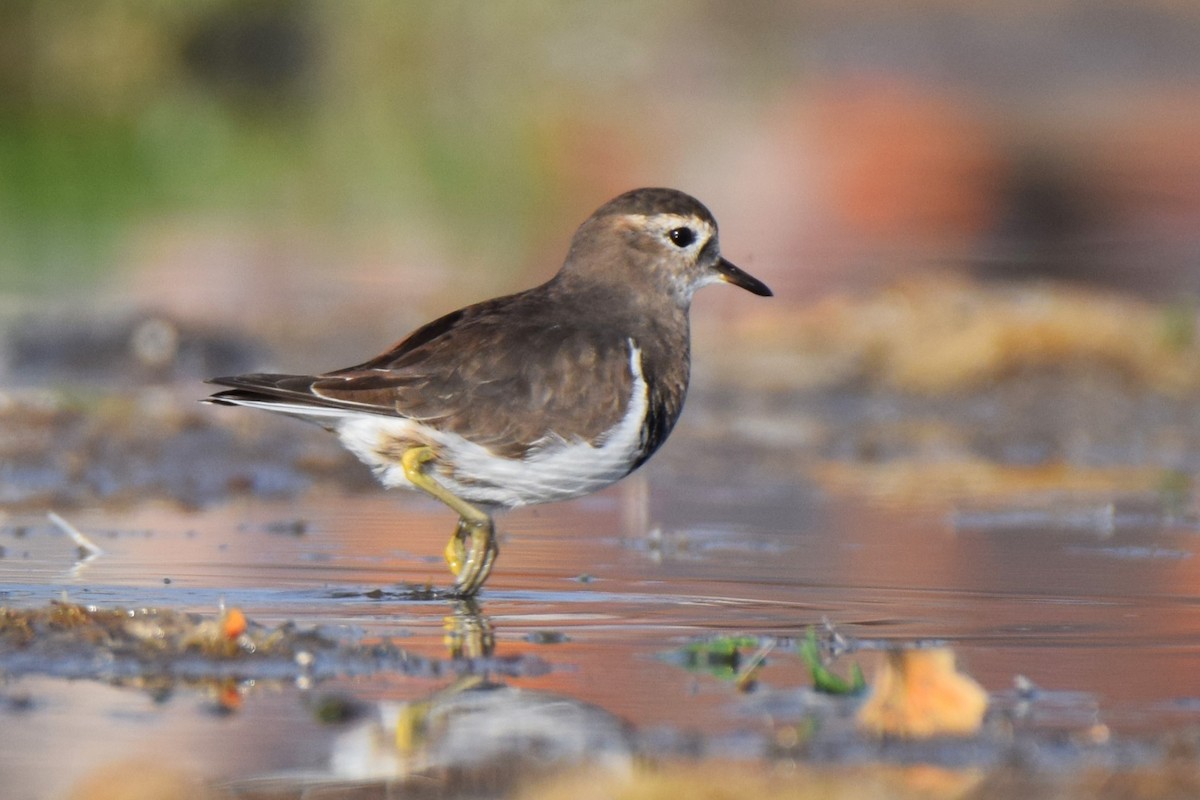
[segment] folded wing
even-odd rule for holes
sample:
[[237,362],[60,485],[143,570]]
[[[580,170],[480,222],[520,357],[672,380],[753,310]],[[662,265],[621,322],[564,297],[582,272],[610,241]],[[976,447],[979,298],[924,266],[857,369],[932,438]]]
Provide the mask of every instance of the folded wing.
[[518,457],[555,439],[594,442],[620,421],[629,401],[633,383],[630,367],[630,342],[617,335],[597,336],[595,329],[586,331],[520,314],[520,305],[509,305],[517,314],[480,314],[491,303],[460,310],[422,327],[392,349],[361,365],[317,376],[254,374],[213,379],[209,382],[230,388],[209,398],[212,403],[253,406],[304,417],[332,429],[350,415],[373,414],[407,418],[452,432],[509,457]]

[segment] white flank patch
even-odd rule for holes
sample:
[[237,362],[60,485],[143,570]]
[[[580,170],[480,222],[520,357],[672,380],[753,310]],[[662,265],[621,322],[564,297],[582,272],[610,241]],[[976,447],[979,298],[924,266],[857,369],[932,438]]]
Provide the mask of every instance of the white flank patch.
[[[648,406],[648,389],[643,376],[640,351],[630,339],[630,368],[633,379],[631,394],[624,417],[600,437],[598,447],[586,441],[567,441],[554,436],[535,447],[525,459],[506,459],[456,434],[438,431],[416,421],[343,411],[344,419],[336,428],[343,444],[376,472],[385,486],[412,488],[398,460],[385,459],[380,452],[387,452],[389,440],[427,442],[442,455],[442,460],[454,465],[453,470],[431,465],[435,478],[450,492],[473,503],[510,507],[567,499],[590,493],[611,484],[626,474],[641,443],[641,433]],[[453,472],[472,478],[470,484],[455,481]]]
[[321,425],[328,428],[338,425],[338,420],[342,420],[359,412],[350,411],[344,408],[319,406],[300,403],[289,403],[284,401],[271,399],[266,400],[222,399],[222,403],[230,403],[234,405],[261,409],[273,412],[301,418]]

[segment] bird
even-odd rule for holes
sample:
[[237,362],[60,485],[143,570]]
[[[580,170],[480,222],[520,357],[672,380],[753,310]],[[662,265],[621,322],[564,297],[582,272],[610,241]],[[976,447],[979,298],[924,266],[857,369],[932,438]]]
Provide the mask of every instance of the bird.
[[624,193],[600,206],[573,234],[563,265],[553,277],[535,288],[466,306],[423,325],[382,354],[354,366],[314,375],[256,373],[209,379],[223,389],[204,400],[215,405],[252,407],[302,418],[327,428],[389,488],[415,489],[436,498],[460,516],[444,556],[455,579],[451,592],[457,597],[472,598],[488,579],[498,554],[493,513],[498,510],[574,498],[605,488],[640,467],[664,443],[680,416],[691,373],[689,310],[696,290],[723,281],[763,297],[773,296],[768,286],[721,256],[716,219],[701,202],[680,190],[642,187]]

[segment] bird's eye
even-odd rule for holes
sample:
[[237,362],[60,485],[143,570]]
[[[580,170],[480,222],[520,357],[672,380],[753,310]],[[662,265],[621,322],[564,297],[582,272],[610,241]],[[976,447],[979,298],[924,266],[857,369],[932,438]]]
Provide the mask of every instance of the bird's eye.
[[694,242],[696,238],[695,232],[690,227],[679,227],[669,231],[668,235],[673,244],[681,248],[685,248]]

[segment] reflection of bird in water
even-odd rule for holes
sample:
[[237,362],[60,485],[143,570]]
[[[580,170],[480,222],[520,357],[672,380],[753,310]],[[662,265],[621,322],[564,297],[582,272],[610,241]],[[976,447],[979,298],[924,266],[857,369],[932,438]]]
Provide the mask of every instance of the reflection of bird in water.
[[337,738],[330,765],[336,779],[364,780],[396,778],[433,771],[453,774],[456,779],[484,784],[494,789],[544,770],[586,765],[625,773],[632,768],[633,747],[628,726],[616,717],[602,709],[565,696],[520,689],[486,681],[483,677],[469,676],[423,699],[405,703],[380,703],[378,718]]

